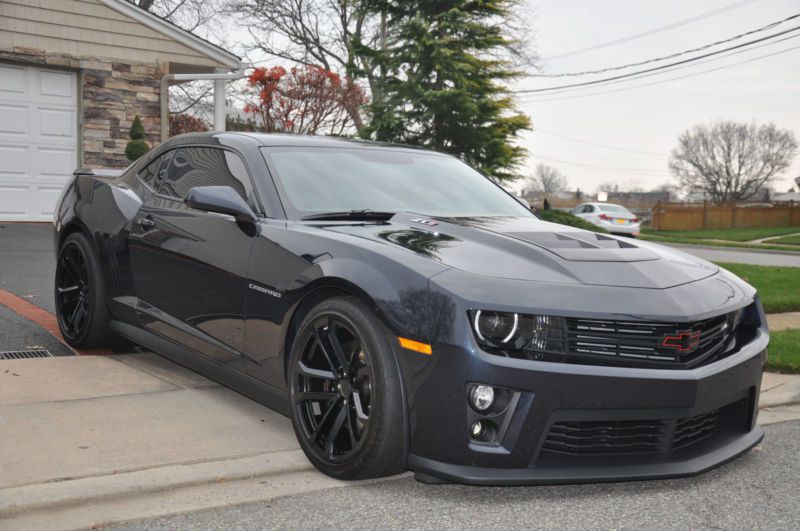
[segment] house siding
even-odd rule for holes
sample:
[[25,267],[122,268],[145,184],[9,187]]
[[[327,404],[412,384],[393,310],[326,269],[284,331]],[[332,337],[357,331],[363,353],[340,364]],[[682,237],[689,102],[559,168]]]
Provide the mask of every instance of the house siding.
[[205,55],[102,4],[97,0],[0,0],[0,49],[27,48],[54,50],[77,57],[87,56],[108,58],[121,62],[146,63],[184,63],[194,65],[213,67],[221,65]]
[[119,168],[128,165],[124,152],[133,118],[138,115],[143,123],[151,147],[160,141],[160,81],[170,70],[170,65],[187,65],[196,71],[204,72],[226,66],[173,38],[157,31],[128,15],[111,8],[97,0],[0,0],[0,61],[77,70],[80,88],[78,126],[80,131],[78,148],[79,162],[82,166]]

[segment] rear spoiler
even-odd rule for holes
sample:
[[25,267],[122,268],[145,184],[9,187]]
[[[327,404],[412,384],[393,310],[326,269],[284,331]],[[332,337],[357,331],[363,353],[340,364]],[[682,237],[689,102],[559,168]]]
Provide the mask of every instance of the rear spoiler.
[[124,169],[104,169],[82,168],[78,168],[73,171],[73,175],[77,177],[82,176],[87,176],[102,177],[111,178],[120,176],[124,171]]

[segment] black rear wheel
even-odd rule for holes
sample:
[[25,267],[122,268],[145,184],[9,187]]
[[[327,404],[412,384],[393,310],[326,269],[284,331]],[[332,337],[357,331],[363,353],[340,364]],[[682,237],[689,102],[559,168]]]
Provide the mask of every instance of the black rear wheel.
[[64,240],[58,254],[55,279],[55,295],[56,311],[59,328],[66,342],[72,346],[83,348],[106,346],[110,338],[108,323],[109,318],[106,303],[106,294],[99,262],[89,241],[82,233],[73,233]]
[[403,415],[399,376],[386,329],[368,308],[355,298],[341,298],[325,301],[314,308],[305,319],[292,349],[289,371],[289,383],[293,425],[302,448],[314,465],[324,473],[342,479],[359,479],[388,475],[399,472],[402,451]]

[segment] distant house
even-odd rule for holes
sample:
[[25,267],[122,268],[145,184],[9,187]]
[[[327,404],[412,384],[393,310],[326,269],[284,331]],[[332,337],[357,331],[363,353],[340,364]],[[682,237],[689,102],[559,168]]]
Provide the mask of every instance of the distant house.
[[652,192],[608,192],[607,202],[614,203],[644,205],[654,205],[659,202],[668,202],[672,199],[669,191],[654,191]]
[[206,75],[210,73],[228,73],[242,68],[238,57],[124,0],[0,0],[0,220],[51,220],[56,199],[75,167],[124,167],[128,162],[123,154],[130,126],[135,115],[141,116],[150,144],[161,141],[164,101],[161,87],[167,75]]
[[792,201],[800,203],[800,192],[789,192],[791,193],[776,194],[772,196],[772,201]]

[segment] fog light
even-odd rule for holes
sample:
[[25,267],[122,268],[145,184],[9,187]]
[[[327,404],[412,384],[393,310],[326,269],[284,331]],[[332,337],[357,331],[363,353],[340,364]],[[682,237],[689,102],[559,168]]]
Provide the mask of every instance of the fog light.
[[491,406],[494,401],[495,395],[494,390],[491,386],[483,385],[475,385],[470,392],[470,399],[474,408],[479,411],[485,411]]
[[476,421],[472,423],[470,430],[472,438],[476,439],[480,439],[483,434],[484,430],[483,425],[481,421]]

